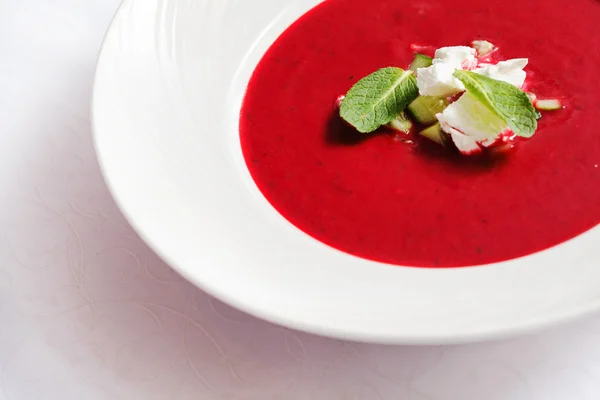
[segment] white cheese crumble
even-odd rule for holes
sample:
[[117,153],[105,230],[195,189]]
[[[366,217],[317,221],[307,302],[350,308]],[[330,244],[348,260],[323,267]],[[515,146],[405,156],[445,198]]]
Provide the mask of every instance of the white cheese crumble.
[[452,47],[444,47],[436,50],[434,58],[430,67],[417,69],[417,84],[421,95],[434,96],[452,96],[465,90],[464,86],[458,79],[453,76],[454,72],[458,69],[472,69],[477,65],[476,50],[472,48],[464,46],[456,46]]
[[473,48],[465,46],[454,46],[452,47],[444,47],[436,50],[433,61],[433,64],[443,63],[452,66],[456,69],[472,69],[477,65],[476,50]]
[[421,68],[417,70],[417,83],[420,95],[446,97],[459,93],[465,90],[464,85],[456,78],[453,75],[456,69],[453,66],[442,63],[438,63],[426,68]]
[[506,82],[520,88],[523,86],[526,78],[526,73],[524,70],[528,63],[528,58],[521,58],[519,59],[513,59],[499,62],[494,65],[486,64],[473,70],[473,72],[498,80]]

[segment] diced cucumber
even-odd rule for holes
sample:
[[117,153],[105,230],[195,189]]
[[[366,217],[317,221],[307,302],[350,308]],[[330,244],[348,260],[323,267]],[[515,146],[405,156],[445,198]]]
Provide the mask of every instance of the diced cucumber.
[[409,112],[418,123],[424,125],[430,125],[437,122],[436,114],[442,112],[448,105],[447,99],[443,97],[429,96],[420,96],[407,106]]
[[484,40],[477,40],[472,42],[472,47],[476,49],[478,54],[478,57],[482,57],[491,53],[496,48],[493,44],[488,41]]
[[533,93],[532,92],[528,92],[526,93],[529,99],[532,104],[533,106],[537,100],[537,96]]
[[448,136],[442,129],[439,123],[433,125],[426,129],[418,133],[422,136],[443,146],[447,146],[446,145],[448,141]]
[[[532,105],[535,107],[537,101],[537,97],[534,93],[528,92],[526,93]],[[538,120],[542,118],[542,115],[537,109],[535,110],[536,114],[536,119]]]
[[563,107],[561,101],[557,99],[546,99],[544,100],[537,100],[535,103],[535,108],[539,110],[545,111],[549,111],[561,109]]
[[433,61],[431,57],[418,53],[417,53],[409,68],[411,70],[415,72],[420,68],[425,68],[431,66]]
[[389,128],[405,133],[409,133],[413,126],[413,124],[403,111],[399,116],[387,124]]

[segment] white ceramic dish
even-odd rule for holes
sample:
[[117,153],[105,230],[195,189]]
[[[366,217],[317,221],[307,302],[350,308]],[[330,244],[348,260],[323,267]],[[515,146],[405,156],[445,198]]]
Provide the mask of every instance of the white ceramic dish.
[[223,301],[255,315],[286,326],[325,335],[363,341],[395,343],[446,343],[485,339],[535,329],[598,309],[600,305],[600,229],[595,229],[567,243],[538,254],[500,264],[463,269],[435,270],[395,267],[374,263],[333,250],[305,235],[282,218],[261,195],[245,167],[238,138],[238,115],[244,89],[256,64],[272,42],[291,23],[320,0],[125,0],[116,16],[105,41],[98,64],[93,99],[93,120],[98,157],[111,191],[129,221],[154,250],[192,282]]

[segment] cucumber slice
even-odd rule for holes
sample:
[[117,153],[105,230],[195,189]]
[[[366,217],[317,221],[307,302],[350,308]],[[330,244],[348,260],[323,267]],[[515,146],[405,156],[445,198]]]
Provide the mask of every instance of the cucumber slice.
[[539,110],[547,111],[551,111],[560,109],[563,107],[561,101],[557,99],[548,99],[546,100],[537,100],[535,103],[535,108]]
[[392,129],[405,133],[409,133],[411,130],[413,126],[413,124],[403,111],[402,114],[401,112],[398,116],[398,117],[393,120],[389,123],[386,125]]
[[448,135],[442,130],[441,126],[438,122],[437,124],[433,125],[426,129],[418,133],[422,136],[443,146],[446,146],[448,141]]
[[409,68],[411,70],[415,72],[420,68],[425,68],[431,66],[433,61],[431,57],[418,53],[417,53]]
[[424,125],[430,125],[437,122],[436,114],[441,113],[449,104],[446,98],[433,96],[420,96],[407,106],[409,112],[418,123]]

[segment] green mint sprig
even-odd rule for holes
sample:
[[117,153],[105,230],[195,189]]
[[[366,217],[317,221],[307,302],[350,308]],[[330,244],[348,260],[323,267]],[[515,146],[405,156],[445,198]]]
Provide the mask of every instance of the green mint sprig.
[[537,128],[537,114],[527,94],[520,89],[508,83],[494,79],[468,71],[457,70],[454,74],[464,85],[467,90],[484,105],[504,121],[516,135],[527,138],[532,137]]
[[412,71],[405,71],[401,68],[389,67],[381,69],[357,82],[349,91],[340,105],[340,116],[362,133],[370,133],[395,119],[419,94],[417,83]]

